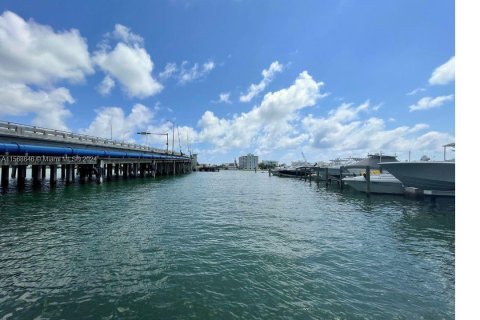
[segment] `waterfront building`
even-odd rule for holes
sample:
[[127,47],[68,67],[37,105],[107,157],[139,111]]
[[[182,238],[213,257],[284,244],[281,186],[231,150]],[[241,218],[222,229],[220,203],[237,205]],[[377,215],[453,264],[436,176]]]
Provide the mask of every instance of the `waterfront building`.
[[258,156],[253,155],[253,154],[250,153],[245,156],[240,156],[239,159],[239,169],[255,170],[258,166]]
[[274,168],[278,167],[278,161],[270,160],[263,160],[261,163],[261,165],[265,168]]

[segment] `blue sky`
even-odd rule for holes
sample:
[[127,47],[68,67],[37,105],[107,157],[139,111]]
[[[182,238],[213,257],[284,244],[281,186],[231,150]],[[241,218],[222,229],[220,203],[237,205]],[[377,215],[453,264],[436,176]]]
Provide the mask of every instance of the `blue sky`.
[[[302,158],[302,151],[310,162],[350,156],[364,156],[370,152],[396,153],[400,159],[408,159],[408,151],[416,159],[425,154],[435,159],[443,159],[442,145],[455,141],[455,2],[449,1],[237,1],[122,1],[117,3],[93,1],[0,1],[0,119],[102,136],[122,140],[147,142],[135,132],[171,133],[173,123],[177,125],[183,152],[187,151],[187,139],[202,163],[224,163],[250,152],[259,155],[260,160],[275,160],[288,163]],[[151,135],[148,144],[165,147],[165,136]],[[175,147],[178,152],[179,143],[176,137]]]

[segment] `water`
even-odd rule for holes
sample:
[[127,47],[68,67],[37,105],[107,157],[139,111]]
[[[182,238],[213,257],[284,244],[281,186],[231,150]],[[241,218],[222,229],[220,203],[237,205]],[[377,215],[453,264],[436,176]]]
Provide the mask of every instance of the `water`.
[[455,217],[453,200],[441,199],[435,202],[406,199],[400,196],[367,196],[351,191],[345,191],[287,178],[269,177],[267,173],[224,171],[213,173],[197,173],[173,178],[141,179],[108,183],[79,185],[34,191],[27,189],[24,193],[9,192],[0,196],[0,319],[336,319],[454,319],[454,301]]

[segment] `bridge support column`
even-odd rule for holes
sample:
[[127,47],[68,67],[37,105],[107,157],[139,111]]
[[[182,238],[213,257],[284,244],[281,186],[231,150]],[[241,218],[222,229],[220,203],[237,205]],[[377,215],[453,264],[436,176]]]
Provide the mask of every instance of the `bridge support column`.
[[174,176],[176,174],[175,167],[176,164],[174,160],[173,162],[173,167],[172,165],[173,169],[173,172],[172,172]]
[[46,177],[46,165],[42,165],[41,168],[41,175],[43,181]]
[[120,171],[120,164],[115,164],[114,169],[116,179],[117,178],[119,177]]
[[[65,165],[65,176],[64,176],[66,184],[69,184],[71,181],[72,174],[71,173],[71,166],[69,165]],[[62,176],[63,174],[63,169],[62,171]]]
[[15,179],[16,178],[17,166],[12,166],[11,178]]
[[61,165],[61,179],[64,180],[65,180],[66,176],[66,165]]
[[42,174],[41,170],[41,166],[37,165],[32,165],[32,177],[33,185],[36,186],[40,185],[41,183],[41,174]]
[[50,185],[52,186],[56,185],[57,175],[57,165],[50,165]]
[[113,165],[111,164],[107,164],[107,181],[113,180],[112,179],[112,169]]
[[124,179],[128,178],[128,164],[124,163],[123,165],[122,163],[122,174]]
[[102,160],[100,160],[97,162],[96,173],[96,180],[98,184],[104,183],[103,182],[103,178],[104,164]]
[[140,166],[140,177],[143,178],[145,177],[146,168],[146,164],[145,163],[141,163]]
[[1,186],[5,188],[8,187],[9,179],[9,166],[7,165],[3,165],[1,169]]
[[20,189],[24,188],[25,184],[27,167],[26,165],[21,165],[17,166],[18,173],[17,184],[18,188]]

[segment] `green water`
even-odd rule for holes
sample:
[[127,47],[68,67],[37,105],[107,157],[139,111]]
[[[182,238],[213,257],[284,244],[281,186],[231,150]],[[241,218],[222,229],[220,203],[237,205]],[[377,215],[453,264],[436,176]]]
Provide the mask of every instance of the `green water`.
[[96,184],[76,185],[18,193],[10,191],[0,196],[0,319],[454,319],[455,208],[453,200],[439,199],[435,202],[406,199],[401,196],[366,196],[349,190],[343,191],[289,178],[268,177],[268,173],[225,171],[212,173],[195,173],[173,178],[142,179]]

